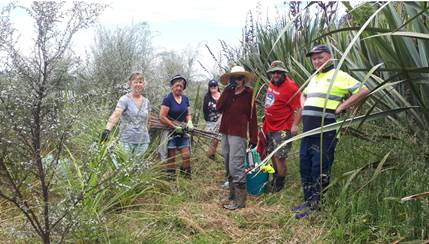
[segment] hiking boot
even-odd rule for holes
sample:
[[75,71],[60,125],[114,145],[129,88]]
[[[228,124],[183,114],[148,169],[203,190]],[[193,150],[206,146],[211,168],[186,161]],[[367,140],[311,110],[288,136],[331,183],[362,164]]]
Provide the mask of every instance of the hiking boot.
[[320,203],[319,201],[310,201],[312,202],[307,202],[307,207],[302,210],[307,209],[304,212],[295,214],[295,218],[297,219],[301,219],[306,217],[317,211],[319,211],[321,210]]
[[191,170],[190,166],[189,168],[186,168],[180,167],[180,173],[183,177],[187,179],[191,179],[192,178],[191,175]]
[[235,193],[236,191],[236,197],[233,201],[233,203],[229,204],[223,205],[224,208],[230,210],[236,210],[241,208],[245,208],[246,203],[247,195],[246,185],[242,183],[234,183]]
[[297,212],[303,211],[304,210],[309,207],[309,206],[308,202],[305,202],[301,204],[293,208],[292,207],[292,211]]
[[313,210],[309,209],[308,210],[301,213],[296,213],[295,216],[296,219],[302,219],[309,216],[310,215],[316,211],[317,210]]

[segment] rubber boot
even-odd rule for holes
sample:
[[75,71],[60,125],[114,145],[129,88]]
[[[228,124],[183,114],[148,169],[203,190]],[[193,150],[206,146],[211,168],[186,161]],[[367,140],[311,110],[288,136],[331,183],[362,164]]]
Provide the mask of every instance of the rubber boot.
[[241,208],[245,208],[246,204],[247,194],[246,185],[242,183],[235,183],[234,186],[236,193],[236,198],[234,199],[232,204],[227,204],[223,206],[225,209],[232,210],[236,210]]
[[187,179],[191,179],[192,178],[191,175],[191,170],[190,166],[189,168],[186,168],[180,167],[180,173],[183,177]]
[[234,182],[233,184],[232,179],[228,179],[229,189],[229,195],[228,200],[232,201],[235,200],[236,196],[236,190],[235,192]]
[[284,187],[285,183],[285,177],[283,176],[276,176],[273,181],[273,192],[277,192],[281,191]]

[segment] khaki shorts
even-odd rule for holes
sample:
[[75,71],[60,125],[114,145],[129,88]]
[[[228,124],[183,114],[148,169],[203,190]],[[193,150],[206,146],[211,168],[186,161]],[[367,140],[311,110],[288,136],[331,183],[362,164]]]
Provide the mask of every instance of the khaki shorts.
[[[290,139],[291,135],[290,131],[278,131],[276,132],[271,132],[267,133],[266,140],[267,138],[267,154],[269,154],[275,150],[278,146],[288,139]],[[276,158],[285,159],[287,158],[292,146],[292,143],[289,143],[285,146],[284,146],[277,151],[274,155]]]

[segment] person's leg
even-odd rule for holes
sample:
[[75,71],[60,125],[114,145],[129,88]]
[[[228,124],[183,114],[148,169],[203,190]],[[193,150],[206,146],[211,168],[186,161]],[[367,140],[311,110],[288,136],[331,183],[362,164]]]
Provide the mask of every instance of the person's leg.
[[328,186],[329,182],[329,174],[331,163],[334,156],[329,154],[333,151],[331,147],[332,137],[328,135],[322,137],[322,143],[320,143],[320,138],[317,138],[314,142],[315,146],[313,148],[314,152],[313,157],[313,166],[312,170],[313,188],[313,195],[311,201],[314,209],[318,210],[320,207],[321,194],[324,188]]
[[183,147],[185,148],[181,148],[180,150],[182,158],[182,160],[181,173],[184,174],[185,177],[190,179],[191,177],[191,173],[190,156],[190,152],[189,147]]
[[[312,194],[311,191],[311,182],[312,184],[311,176],[311,172],[312,164],[310,150],[310,142],[309,138],[303,138],[301,142],[300,149],[300,172],[301,180],[303,191],[304,199],[304,203],[303,208],[309,200]],[[300,209],[295,209],[298,210]]]
[[246,186],[246,176],[244,164],[245,159],[246,147],[246,139],[236,136],[228,136],[229,142],[229,172],[232,177],[233,185],[235,189],[236,194],[236,198],[232,204],[224,205],[225,208],[232,210],[245,207],[247,195]]
[[214,139],[213,138],[210,142],[207,154],[210,159],[215,159],[215,156],[216,154],[219,141],[220,140]]
[[272,158],[275,165],[276,173],[274,176],[273,185],[273,192],[277,192],[281,191],[284,187],[285,182],[285,178],[287,175],[287,167],[286,160],[291,149],[291,143],[281,146],[286,140],[290,138],[290,131],[279,131],[271,134],[272,141],[274,149],[278,149]]
[[229,170],[230,150],[229,141],[228,142],[229,137],[228,135],[224,135],[222,134],[221,144],[222,154],[224,159],[225,175],[228,181],[229,195],[228,199],[230,200],[234,200],[235,198],[235,190],[233,182],[232,177]]
[[167,157],[165,167],[166,168],[165,171],[170,179],[174,178],[176,173],[176,166],[175,162],[176,152],[176,138],[174,137],[168,141],[167,148]]

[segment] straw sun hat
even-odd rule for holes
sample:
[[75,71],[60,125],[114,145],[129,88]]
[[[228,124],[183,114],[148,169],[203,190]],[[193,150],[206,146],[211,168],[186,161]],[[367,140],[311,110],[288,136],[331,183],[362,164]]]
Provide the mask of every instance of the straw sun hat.
[[256,81],[256,77],[255,74],[247,71],[241,66],[233,66],[231,69],[231,71],[224,74],[220,77],[220,82],[224,85],[228,84],[230,77],[244,76],[246,82]]

